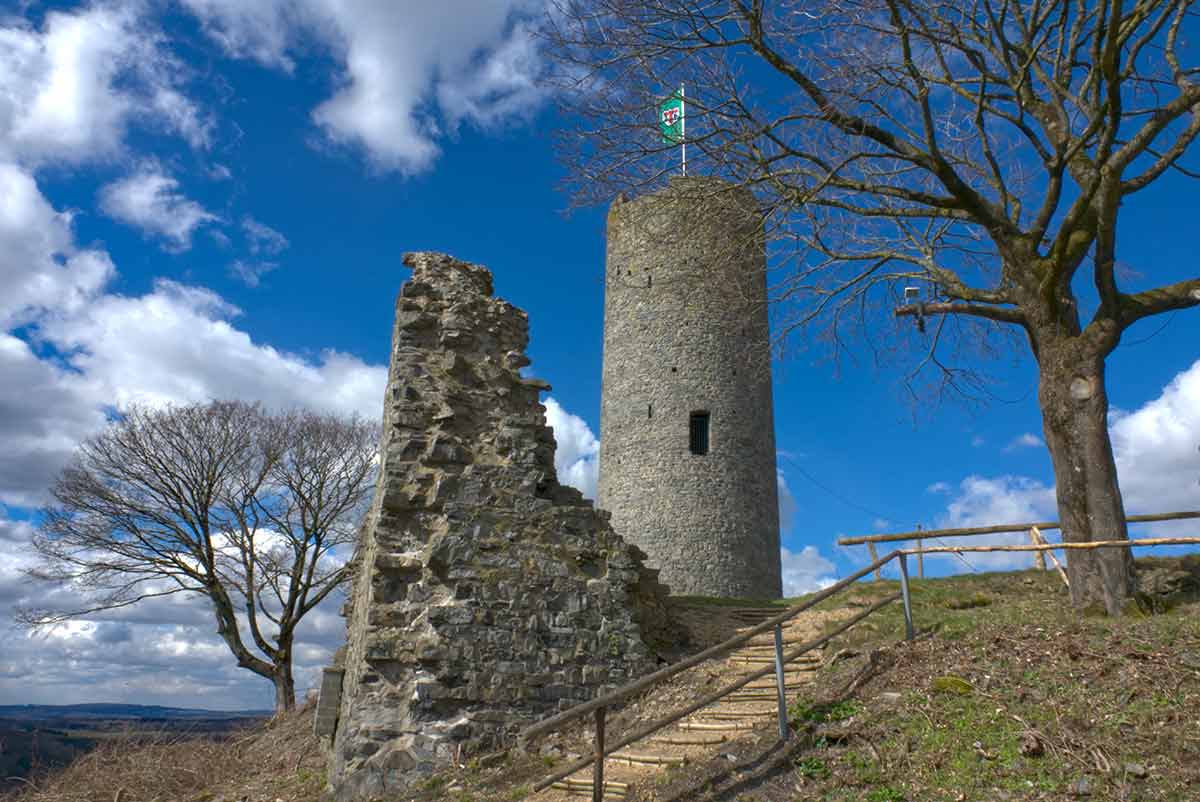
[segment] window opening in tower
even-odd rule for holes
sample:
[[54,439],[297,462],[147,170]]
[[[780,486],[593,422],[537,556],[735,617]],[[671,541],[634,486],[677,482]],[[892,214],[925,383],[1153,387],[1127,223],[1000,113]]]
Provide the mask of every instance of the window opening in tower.
[[709,444],[709,412],[694,412],[690,414],[689,429],[689,448],[692,454],[703,455],[708,454]]

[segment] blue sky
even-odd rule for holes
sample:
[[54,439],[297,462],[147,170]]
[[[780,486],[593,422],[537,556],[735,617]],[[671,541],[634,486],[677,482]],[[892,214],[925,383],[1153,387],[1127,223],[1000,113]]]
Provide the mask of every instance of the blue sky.
[[[31,515],[75,442],[97,429],[112,406],[235,397],[379,415],[394,296],[406,274],[399,257],[407,250],[442,250],[492,269],[498,293],[530,313],[533,372],[549,381],[563,477],[586,487],[594,481],[602,338],[603,208],[568,214],[550,138],[562,123],[538,77],[545,64],[525,25],[541,0],[458,0],[459,14],[410,0],[119,0],[53,3],[0,1],[0,411],[0,613],[40,592],[22,580]],[[1040,434],[1032,361],[1023,349],[989,364],[1000,400],[980,409],[951,404],[913,410],[898,384],[906,364],[875,366],[865,348],[835,366],[819,348],[795,348],[776,367],[777,438],[785,500],[785,570],[793,593],[848,572],[863,558],[833,545],[839,534],[1054,517],[1052,474]],[[74,701],[185,702],[216,708],[268,706],[269,684],[234,668],[202,606],[165,602],[33,637],[0,627],[0,703]],[[1200,507],[1200,312],[1139,323],[1110,361],[1113,434],[1130,512]],[[1197,275],[1194,246],[1200,199],[1194,184],[1174,178],[1130,201],[1121,229],[1122,261],[1146,283]],[[342,635],[334,607],[313,617],[298,656],[301,683],[310,682]],[[941,559],[933,570],[959,570],[962,564]]]

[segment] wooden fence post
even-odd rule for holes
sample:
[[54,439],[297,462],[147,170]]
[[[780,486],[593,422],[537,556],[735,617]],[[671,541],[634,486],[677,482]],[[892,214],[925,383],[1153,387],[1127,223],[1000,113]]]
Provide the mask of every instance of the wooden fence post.
[[[1045,541],[1042,541],[1038,527],[1034,526],[1029,529],[1030,540],[1032,545],[1043,545]],[[1041,570],[1047,570],[1047,565],[1045,557],[1045,552],[1038,550],[1035,554],[1036,567]]]
[[[867,543],[872,562],[877,562],[878,558],[875,545],[871,542]],[[875,581],[881,581],[881,568],[876,568],[874,572]]]
[[[1070,588],[1069,578],[1064,568],[1052,551],[1048,550],[1043,552],[1037,552],[1043,569],[1047,567],[1042,556],[1043,554],[1048,555],[1056,568],[1068,589]],[[1035,545],[1047,545],[1047,541],[1037,526],[1031,527],[1031,536],[1035,541]]]

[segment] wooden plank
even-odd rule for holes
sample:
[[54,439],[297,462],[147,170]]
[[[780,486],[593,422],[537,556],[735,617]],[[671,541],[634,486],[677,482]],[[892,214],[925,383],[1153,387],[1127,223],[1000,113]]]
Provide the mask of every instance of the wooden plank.
[[[878,557],[874,543],[867,543],[871,560],[877,563]],[[875,581],[879,581],[882,579],[881,572],[881,567],[875,570],[874,575]]]
[[[842,546],[906,541],[924,538],[961,537],[1025,531],[1035,526],[1042,530],[1060,529],[1060,524],[1056,521],[999,525],[984,527],[955,528],[936,530],[919,530],[902,533],[838,538],[837,544]],[[1127,523],[1143,523],[1200,518],[1200,511],[1185,511],[1179,512],[1126,516]]]
[[723,642],[692,656],[632,682],[604,696],[575,706],[563,712],[542,720],[525,729],[517,739],[521,745],[538,736],[554,730],[566,723],[586,715],[601,707],[613,706],[705,661],[725,654],[743,645],[756,636],[770,630],[827,599],[898,556],[899,551],[894,551],[823,590],[818,592],[805,601]]
[[[682,709],[657,720],[632,733],[606,749],[604,753],[608,755],[645,738],[691,714],[736,691],[753,681],[774,673],[776,668],[772,665],[743,677],[708,696]],[[811,650],[818,648],[844,632],[868,616],[900,598],[900,594],[892,594],[844,622],[832,631],[789,652],[784,658],[785,663],[789,662]],[[531,790],[536,792],[593,764],[601,756],[591,755],[581,759],[533,785]]]

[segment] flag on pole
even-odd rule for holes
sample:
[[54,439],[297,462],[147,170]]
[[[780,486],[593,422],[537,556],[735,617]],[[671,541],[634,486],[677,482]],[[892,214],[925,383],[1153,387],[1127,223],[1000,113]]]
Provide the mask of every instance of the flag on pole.
[[681,144],[684,137],[684,99],[682,91],[674,93],[660,104],[660,125],[663,142],[669,144]]

